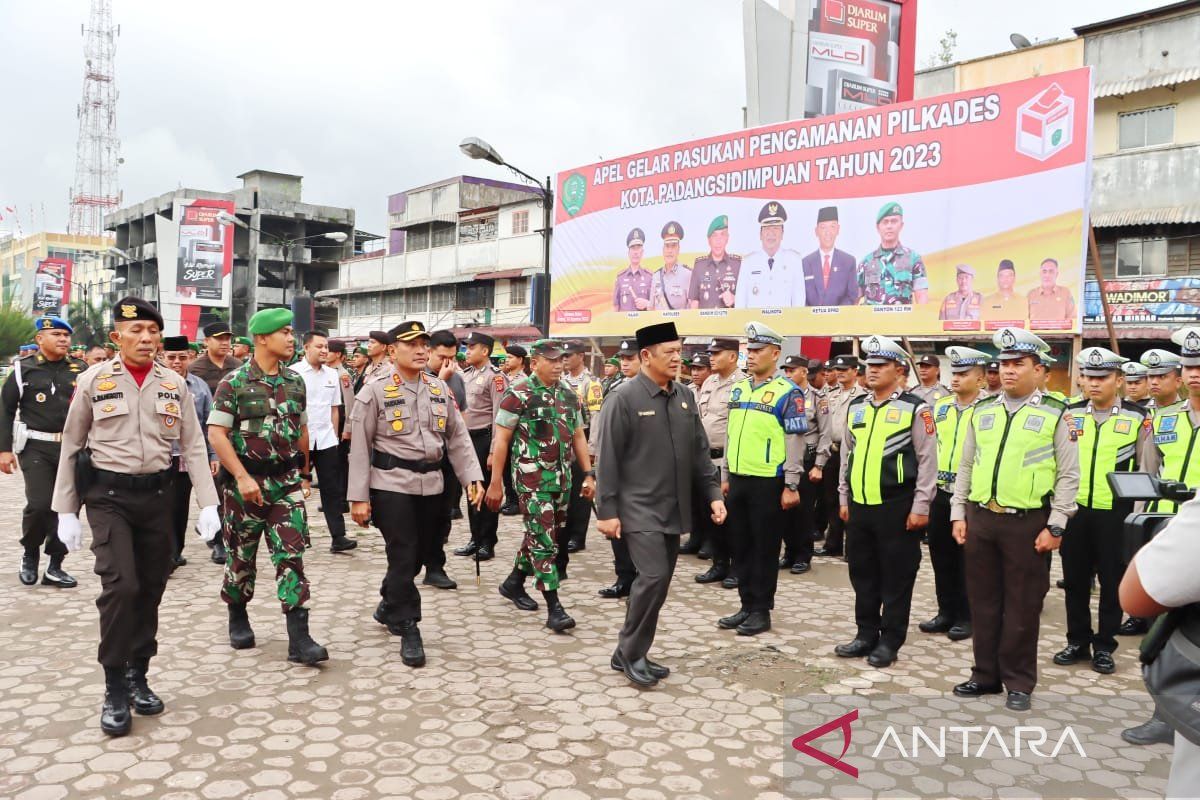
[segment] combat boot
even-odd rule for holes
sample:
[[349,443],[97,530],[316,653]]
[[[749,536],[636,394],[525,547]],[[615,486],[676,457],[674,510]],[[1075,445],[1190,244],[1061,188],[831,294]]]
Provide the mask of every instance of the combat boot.
[[524,587],[525,575],[518,569],[514,569],[498,589],[500,595],[513,602],[518,609],[526,611],[536,611],[538,607],[536,602],[529,596]]
[[255,646],[255,637],[248,618],[247,607],[244,603],[228,603],[229,631],[229,636],[231,647],[236,650],[252,648]]
[[328,660],[328,653],[326,648],[315,642],[310,636],[308,626],[308,610],[304,608],[295,608],[286,612],[287,629],[289,638],[288,661],[310,665]]
[[101,711],[100,726],[103,733],[114,737],[127,735],[131,728],[131,719],[129,689],[125,677],[125,670],[120,667],[109,667],[104,667],[106,687],[104,700]]
[[411,667],[420,667],[424,665],[426,660],[421,636],[416,620],[401,620],[390,628],[401,636],[401,657],[404,664]]
[[563,632],[576,626],[575,620],[567,614],[557,595],[557,591],[543,591],[543,596],[547,604],[548,614],[546,626],[556,633]]
[[163,702],[148,685],[147,678],[149,659],[138,659],[131,662],[126,672],[126,679],[134,711],[140,715],[156,715],[162,713],[165,707]]

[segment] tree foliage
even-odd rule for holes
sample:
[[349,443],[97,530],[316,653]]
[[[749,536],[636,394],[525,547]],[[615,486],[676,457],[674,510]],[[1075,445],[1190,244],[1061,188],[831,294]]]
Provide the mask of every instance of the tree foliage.
[[31,317],[17,305],[10,301],[0,304],[0,355],[6,360],[17,353],[20,346],[31,341],[34,331],[34,325]]
[[86,347],[103,346],[107,339],[107,330],[104,320],[104,305],[89,304],[83,301],[71,302],[68,308],[68,321],[74,329],[72,336],[73,343],[86,345]]

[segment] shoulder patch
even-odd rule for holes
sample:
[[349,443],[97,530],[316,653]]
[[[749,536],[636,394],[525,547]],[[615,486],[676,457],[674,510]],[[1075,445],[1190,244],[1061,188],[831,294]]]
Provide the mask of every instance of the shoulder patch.
[[920,417],[924,422],[926,435],[933,435],[935,432],[935,426],[932,412],[927,406],[920,411]]
[[494,378],[493,382],[494,390],[498,392],[503,392],[507,386],[506,382],[503,376],[498,373]]

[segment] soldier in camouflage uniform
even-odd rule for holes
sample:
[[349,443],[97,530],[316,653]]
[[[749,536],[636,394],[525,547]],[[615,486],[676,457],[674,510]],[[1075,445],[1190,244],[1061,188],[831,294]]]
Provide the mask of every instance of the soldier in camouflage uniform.
[[228,553],[221,595],[228,607],[230,644],[236,650],[255,646],[246,608],[254,593],[259,540],[265,536],[276,572],[277,594],[286,617],[289,640],[288,661],[311,664],[329,659],[326,649],[313,641],[308,631],[309,585],[303,570],[303,554],[310,541],[304,499],[310,492],[309,452],[304,378],[282,366],[295,351],[291,311],[274,307],[256,313],[247,325],[255,344],[253,360],[223,378],[216,391],[208,423],[211,444],[228,474],[222,483],[223,507]]
[[531,347],[533,374],[510,387],[501,398],[492,453],[493,470],[486,500],[491,509],[498,509],[505,494],[501,475],[512,451],[512,474],[526,531],[512,572],[498,590],[521,610],[537,610],[537,604],[524,590],[525,577],[532,574],[548,605],[547,627],[559,633],[576,625],[558,599],[559,574],[556,565],[558,530],[565,524],[569,497],[564,488],[570,485],[571,448],[585,475],[581,489],[582,496],[589,500],[594,497],[595,483],[578,399],[574,391],[562,381],[563,351],[559,341],[541,339]]
[[928,300],[928,278],[922,257],[916,252],[900,244],[899,238],[903,225],[903,210],[899,203],[889,202],[884,205],[877,214],[877,227],[880,237],[880,247],[865,257],[859,265],[857,280],[864,305],[899,305],[922,304]]

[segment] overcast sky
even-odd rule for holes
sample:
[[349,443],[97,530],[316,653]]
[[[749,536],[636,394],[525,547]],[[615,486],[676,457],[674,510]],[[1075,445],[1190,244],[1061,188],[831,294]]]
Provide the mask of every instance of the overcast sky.
[[[359,228],[385,234],[386,195],[458,174],[510,177],[504,169],[462,157],[456,144],[467,135],[487,139],[511,162],[538,176],[597,160],[740,128],[745,97],[741,0],[605,0],[505,0],[369,2],[365,0],[210,0],[193,4],[157,0],[112,0],[114,19],[122,28],[117,45],[118,127],[124,160],[119,183],[128,204],[183,186],[227,191],[237,185],[236,175],[255,167],[303,174],[305,201],[357,208]],[[80,24],[88,18],[89,0],[0,0],[0,84],[4,87],[0,145],[0,207],[18,205],[23,230],[65,230],[74,168],[83,65]],[[1071,27],[1163,4],[1141,0],[1010,0],[1002,5],[974,0],[920,0],[917,64],[924,66],[947,28],[958,32],[958,60],[1009,49],[1008,34],[1017,30],[1033,40],[1071,36]],[[0,230],[12,227],[7,212]]]

